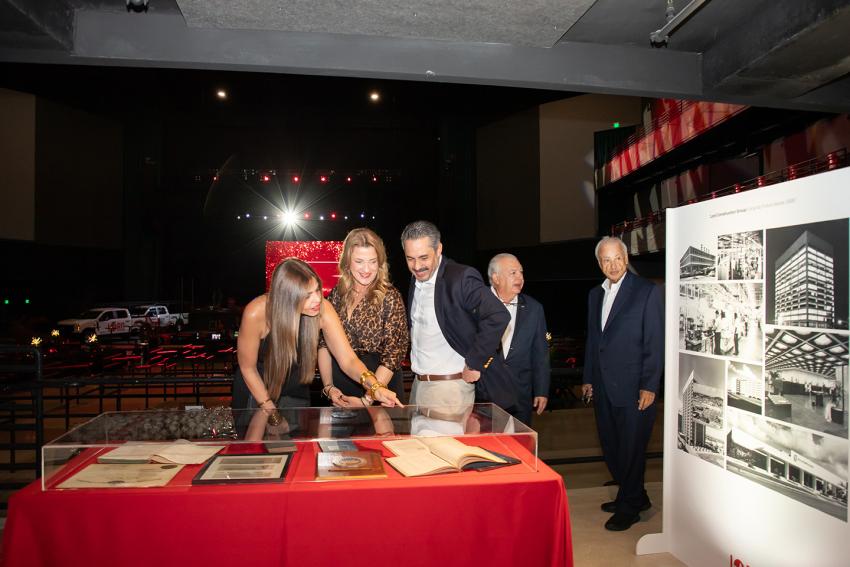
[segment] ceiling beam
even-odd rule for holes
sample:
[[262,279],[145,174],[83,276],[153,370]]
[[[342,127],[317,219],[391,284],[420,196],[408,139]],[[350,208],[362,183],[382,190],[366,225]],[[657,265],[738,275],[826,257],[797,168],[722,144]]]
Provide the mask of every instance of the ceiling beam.
[[187,27],[180,14],[141,14],[80,10],[77,14],[75,41],[72,53],[0,49],[0,60],[72,64],[196,68],[464,83],[631,95],[691,97],[701,94],[699,54],[653,49],[583,43],[560,43],[551,48],[520,47],[503,44],[384,38],[335,34],[261,31]]
[[823,0],[802,2],[798,0],[763,0],[748,5],[750,13],[741,18],[735,29],[727,30],[703,55],[703,77],[707,89],[746,96],[761,96],[792,100],[850,72],[850,54],[848,50],[847,31],[850,26],[850,6],[847,0]]

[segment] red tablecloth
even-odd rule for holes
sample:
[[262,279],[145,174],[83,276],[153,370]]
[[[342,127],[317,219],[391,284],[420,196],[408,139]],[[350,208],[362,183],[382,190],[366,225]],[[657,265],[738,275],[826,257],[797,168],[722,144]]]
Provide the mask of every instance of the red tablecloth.
[[[300,482],[314,477],[316,447],[309,443],[301,445],[283,484],[183,486],[149,489],[99,489],[42,491],[39,481],[11,496],[3,538],[3,562],[9,566],[141,565],[220,565],[373,567],[387,565],[452,567],[474,565],[544,567],[573,565],[567,501],[562,478],[541,462],[537,471],[525,464],[500,469],[418,478],[402,478],[387,465],[387,479],[321,482]],[[380,449],[379,442],[357,442],[364,449]]]

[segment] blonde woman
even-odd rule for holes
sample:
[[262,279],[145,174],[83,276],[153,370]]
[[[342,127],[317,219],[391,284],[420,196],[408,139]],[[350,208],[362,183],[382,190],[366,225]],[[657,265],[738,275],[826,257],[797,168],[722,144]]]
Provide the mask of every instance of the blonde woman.
[[[339,261],[340,280],[329,295],[328,300],[340,315],[345,333],[353,349],[381,383],[394,392],[398,399],[403,399],[401,363],[409,348],[409,335],[404,302],[400,293],[389,281],[385,244],[376,233],[367,228],[358,228],[348,232]],[[323,393],[338,407],[370,405],[372,401],[346,377],[341,361],[322,343],[319,350],[319,367],[323,385]]]
[[278,265],[273,274],[269,292],[254,299],[246,306],[241,322],[237,344],[237,356],[239,367],[234,382],[233,408],[238,409],[262,408],[269,416],[269,423],[273,425],[281,420],[277,408],[309,406],[309,386],[315,375],[319,335],[321,330],[326,345],[338,360],[341,367],[352,383],[358,385],[361,395],[366,395],[388,407],[401,405],[396,394],[385,387],[357,357],[349,344],[336,311],[330,303],[322,298],[320,279],[309,265],[299,259],[289,258]]

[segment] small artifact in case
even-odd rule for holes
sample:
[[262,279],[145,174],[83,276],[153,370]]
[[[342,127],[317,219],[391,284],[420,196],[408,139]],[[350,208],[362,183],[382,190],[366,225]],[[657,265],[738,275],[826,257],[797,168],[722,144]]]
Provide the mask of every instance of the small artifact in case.
[[383,466],[383,459],[379,453],[368,451],[343,451],[341,452],[322,452],[317,454],[317,480],[338,480],[383,478],[387,476]]

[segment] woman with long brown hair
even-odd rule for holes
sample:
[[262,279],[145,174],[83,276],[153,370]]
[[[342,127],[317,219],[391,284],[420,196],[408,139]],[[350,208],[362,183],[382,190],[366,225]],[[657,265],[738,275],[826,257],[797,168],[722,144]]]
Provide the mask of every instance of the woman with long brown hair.
[[[349,232],[345,239],[338,266],[340,277],[327,299],[339,313],[347,338],[357,355],[386,387],[394,391],[399,399],[403,398],[401,363],[409,346],[409,335],[404,302],[400,293],[389,281],[388,266],[384,244],[380,237],[369,228],[358,228]],[[324,343],[319,344],[319,368],[323,384],[323,393],[337,406],[370,405],[373,401],[345,377],[341,362],[335,355],[333,360]]]
[[278,264],[273,274],[269,292],[252,300],[244,310],[237,342],[237,358],[239,366],[234,382],[233,408],[238,409],[262,408],[270,415],[269,423],[279,419],[277,408],[309,406],[309,386],[315,375],[319,334],[322,330],[325,343],[339,362],[340,366],[353,382],[360,384],[360,390],[386,406],[400,405],[395,393],[387,389],[359,359],[351,348],[334,307],[322,297],[320,279],[311,267],[301,260],[290,258]]

